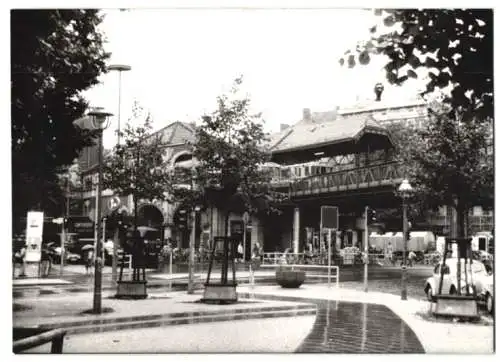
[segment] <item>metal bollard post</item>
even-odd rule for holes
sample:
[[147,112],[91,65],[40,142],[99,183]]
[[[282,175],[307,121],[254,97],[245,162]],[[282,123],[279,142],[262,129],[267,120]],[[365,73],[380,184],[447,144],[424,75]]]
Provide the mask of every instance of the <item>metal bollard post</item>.
[[169,288],[171,292],[172,290],[172,271],[173,267],[172,264],[173,260],[172,251],[170,251],[169,256]]

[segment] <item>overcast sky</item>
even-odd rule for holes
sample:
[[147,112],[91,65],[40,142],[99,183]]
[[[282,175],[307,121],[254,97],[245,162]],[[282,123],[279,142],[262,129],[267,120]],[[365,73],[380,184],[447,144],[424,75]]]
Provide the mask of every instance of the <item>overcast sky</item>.
[[[202,114],[213,111],[217,95],[227,91],[236,77],[243,74],[245,89],[251,97],[254,111],[263,113],[267,132],[278,131],[280,123],[292,124],[301,119],[302,108],[311,108],[312,112],[330,110],[337,106],[353,105],[357,99],[373,98],[373,87],[376,82],[384,82],[383,59],[373,60],[370,65],[353,69],[342,68],[338,61],[344,52],[368,36],[368,29],[376,19],[371,11],[356,9],[249,10],[229,9],[214,8],[201,10],[159,9],[106,10],[101,28],[107,39],[106,50],[112,53],[109,64],[128,64],[133,70],[122,74],[121,124],[129,118],[133,99],[137,100],[153,114],[154,128],[158,129],[174,121],[198,122]],[[118,110],[118,73],[113,72],[101,77],[101,84],[84,94],[93,106],[102,106],[116,114]],[[401,88],[386,87],[384,98],[392,100],[414,99],[420,83],[412,82]],[[104,145],[111,148],[116,139],[113,133],[118,122],[113,116],[111,127],[105,132]]]

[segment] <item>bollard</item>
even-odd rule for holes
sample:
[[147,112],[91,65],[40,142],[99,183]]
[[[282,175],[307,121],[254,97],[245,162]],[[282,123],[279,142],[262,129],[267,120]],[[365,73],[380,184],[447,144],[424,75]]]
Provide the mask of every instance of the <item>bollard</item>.
[[169,288],[171,292],[172,290],[172,276],[173,272],[172,271],[173,266],[172,265],[173,260],[172,251],[170,251],[169,256]]

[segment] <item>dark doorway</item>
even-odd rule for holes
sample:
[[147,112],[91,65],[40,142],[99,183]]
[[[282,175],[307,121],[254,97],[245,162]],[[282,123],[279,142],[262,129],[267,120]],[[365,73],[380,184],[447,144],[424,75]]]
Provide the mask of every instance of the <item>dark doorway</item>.
[[240,242],[243,243],[243,222],[240,220],[233,220],[231,221],[230,222],[230,234],[231,238],[235,243],[234,247],[237,248]]
[[251,250],[252,242],[251,244],[252,236],[252,230],[251,226],[247,226],[245,238],[244,249],[245,247],[245,260],[247,261],[251,260]]

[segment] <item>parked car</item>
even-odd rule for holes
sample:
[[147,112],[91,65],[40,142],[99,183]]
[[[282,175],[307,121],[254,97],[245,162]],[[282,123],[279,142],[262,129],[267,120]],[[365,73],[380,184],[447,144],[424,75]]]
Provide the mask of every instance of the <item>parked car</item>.
[[[442,290],[442,294],[457,294],[458,287],[457,272],[457,258],[451,258],[446,260],[446,264],[444,268]],[[467,265],[467,279],[478,294],[482,292],[483,286],[487,284],[487,279],[489,276],[485,268],[484,264],[474,259],[470,268],[473,270],[471,274],[469,268],[469,262]],[[435,266],[433,275],[426,280],[424,290],[429,301],[433,301],[438,292],[440,280],[442,261]],[[465,274],[464,267],[464,261],[462,258],[461,263],[461,269],[462,273],[461,280],[461,288],[462,294],[466,292]]]
[[494,290],[493,275],[488,275],[487,277],[482,280],[481,290],[479,293],[479,297],[481,301],[485,302],[486,308],[488,312],[488,313],[493,314],[494,310]]

